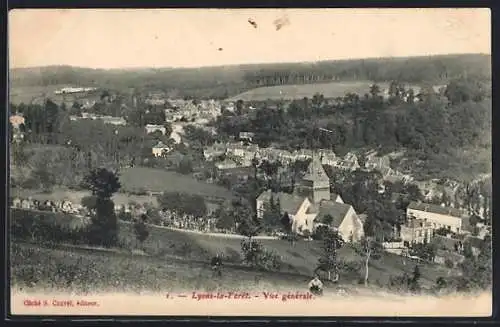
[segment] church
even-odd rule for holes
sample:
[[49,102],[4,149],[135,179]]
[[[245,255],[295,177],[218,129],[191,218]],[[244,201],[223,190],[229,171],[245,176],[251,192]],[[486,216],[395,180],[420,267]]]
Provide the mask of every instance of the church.
[[312,234],[317,226],[324,225],[329,225],[339,232],[344,241],[349,242],[355,242],[364,237],[363,222],[357,214],[352,206],[344,203],[340,195],[336,194],[330,192],[330,181],[318,157],[313,157],[305,175],[295,189],[293,194],[280,192],[275,194],[269,190],[262,193],[256,200],[257,214],[259,218],[263,217],[265,205],[272,201],[279,202],[282,214],[287,213],[292,221],[292,230],[298,234],[302,235],[307,231]]

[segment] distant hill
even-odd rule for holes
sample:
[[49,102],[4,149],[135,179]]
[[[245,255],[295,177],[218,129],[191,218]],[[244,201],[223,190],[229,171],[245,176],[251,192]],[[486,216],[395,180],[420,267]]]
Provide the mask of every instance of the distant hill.
[[327,61],[303,63],[260,64],[195,68],[127,69],[95,69],[66,66],[54,66],[30,68],[15,68],[10,70],[10,82],[13,89],[30,86],[50,86],[54,85],[91,86],[116,89],[122,91],[131,89],[142,90],[161,90],[175,93],[180,96],[227,98],[257,87],[281,85],[326,83],[334,81],[369,81],[383,82],[394,80],[408,83],[441,82],[462,76],[474,77],[485,80],[491,79],[491,56],[483,54],[465,54],[418,57],[366,59]]

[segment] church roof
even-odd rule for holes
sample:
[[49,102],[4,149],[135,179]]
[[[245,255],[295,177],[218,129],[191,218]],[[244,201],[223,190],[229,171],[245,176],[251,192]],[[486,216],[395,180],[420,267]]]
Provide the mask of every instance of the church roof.
[[318,156],[314,156],[312,161],[309,166],[307,170],[307,172],[303,178],[303,180],[307,180],[317,182],[329,182],[329,178],[324,169],[321,162],[319,157]]
[[269,190],[264,192],[258,197],[258,201],[266,202],[266,203],[270,202],[272,196],[275,201],[279,201],[282,212],[286,212],[292,215],[296,214],[296,213],[305,200],[306,198],[304,197],[282,192],[277,193],[273,193]]
[[320,202],[318,210],[318,214],[315,219],[316,222],[319,223],[323,222],[324,218],[328,215],[332,216],[333,220],[331,226],[338,228],[342,222],[345,218],[348,212],[352,206],[348,204],[341,203],[333,201],[324,200]]

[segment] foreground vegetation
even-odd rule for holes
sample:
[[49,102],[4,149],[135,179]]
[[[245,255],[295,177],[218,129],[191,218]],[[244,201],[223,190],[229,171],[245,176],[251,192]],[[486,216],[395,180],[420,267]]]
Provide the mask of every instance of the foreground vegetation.
[[[119,221],[118,244],[115,248],[125,253],[129,253],[129,260],[134,261],[138,257],[130,257],[130,251],[139,249],[146,255],[156,258],[158,264],[168,263],[172,260],[181,260],[186,263],[194,263],[201,264],[206,270],[211,257],[218,253],[223,253],[225,264],[247,269],[252,268],[243,263],[243,254],[241,248],[241,239],[235,238],[229,238],[184,232],[148,225],[149,236],[141,245],[137,240],[133,224]],[[87,243],[81,232],[85,224],[79,219],[70,215],[27,211],[23,210],[12,210],[12,235],[14,243],[32,242],[48,247],[70,244],[86,247]],[[265,249],[274,253],[280,258],[281,263],[277,271],[282,274],[296,276],[300,281],[311,277],[321,255],[321,243],[317,241],[298,241],[292,246],[287,240],[277,240],[265,239],[259,241]],[[402,258],[393,254],[385,253],[379,259],[370,262],[370,284],[376,286],[385,286],[389,284],[391,277],[395,277],[405,274],[411,274],[416,264],[407,260],[404,265]],[[345,246],[338,251],[338,260],[341,266],[340,275],[340,283],[345,284],[357,284],[362,281],[363,271],[362,266],[363,258],[349,246]],[[421,282],[423,286],[429,288],[434,285],[437,277],[445,277],[450,273],[456,273],[444,267],[433,264],[418,264],[422,275]],[[32,265],[30,262],[36,255],[26,257],[23,265]],[[116,254],[112,252],[102,255],[113,261]],[[51,261],[43,261],[42,266],[37,266],[42,270],[53,269],[44,266]],[[110,269],[105,264],[95,269]],[[34,225],[29,219],[36,219],[38,223]],[[33,243],[30,248],[37,248]],[[18,255],[14,251],[11,255]],[[254,272],[249,274],[258,274]]]

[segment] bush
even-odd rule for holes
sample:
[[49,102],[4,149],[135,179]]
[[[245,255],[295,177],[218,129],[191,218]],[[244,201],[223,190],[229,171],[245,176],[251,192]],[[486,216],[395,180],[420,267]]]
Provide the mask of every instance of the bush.
[[451,259],[447,258],[445,260],[445,266],[450,269],[454,267],[455,265],[454,263]]
[[11,236],[16,239],[34,242],[64,243],[75,244],[84,244],[88,243],[88,231],[87,226],[83,226],[71,227],[72,223],[75,219],[73,216],[60,213],[46,212],[12,208],[11,211]]
[[261,243],[255,240],[244,240],[241,242],[241,246],[243,257],[243,262],[255,268],[266,270],[270,270],[279,271],[282,265],[282,258],[276,252],[265,249]]
[[329,231],[329,227],[324,225],[319,225],[314,231],[312,235],[312,238],[315,240],[319,240],[319,241],[323,240],[326,235],[328,235]]
[[147,238],[148,238],[149,234],[149,230],[148,230],[144,220],[146,219],[141,217],[141,218],[137,220],[134,224],[134,231],[137,239],[142,245]]
[[132,221],[133,219],[132,213],[128,212],[123,211],[125,210],[120,210],[117,215],[118,220],[125,221]]

